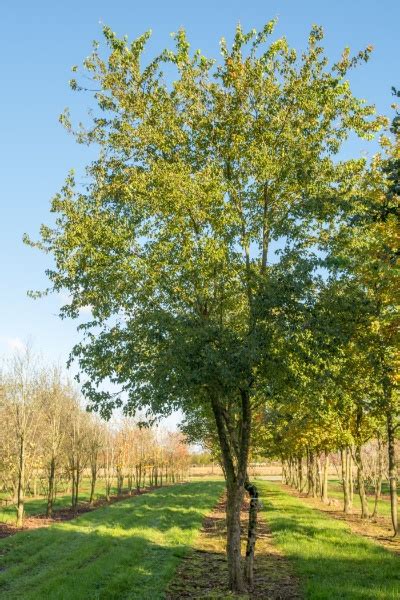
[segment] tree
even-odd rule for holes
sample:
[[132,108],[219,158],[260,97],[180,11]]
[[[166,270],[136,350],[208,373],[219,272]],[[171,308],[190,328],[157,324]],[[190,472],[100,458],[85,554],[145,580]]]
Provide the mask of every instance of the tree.
[[40,411],[39,394],[39,375],[36,360],[30,348],[26,348],[25,350],[15,354],[10,360],[7,370],[4,375],[3,386],[3,396],[2,400],[5,416],[3,427],[11,432],[12,456],[16,478],[16,501],[17,519],[16,523],[18,527],[23,526],[25,493],[30,469],[38,449],[37,437]]
[[41,433],[41,442],[43,458],[43,462],[47,472],[48,478],[48,492],[46,514],[49,518],[52,514],[55,491],[57,470],[63,454],[66,431],[68,427],[68,417],[67,412],[69,404],[70,391],[66,385],[62,382],[61,373],[59,368],[54,368],[48,371],[43,370],[41,374],[39,396],[40,401]]
[[[40,243],[33,244],[52,254],[56,265],[48,273],[53,291],[69,290],[71,301],[61,308],[61,316],[76,318],[81,308],[90,305],[93,319],[80,327],[84,338],[70,353],[88,377],[82,387],[90,405],[108,417],[114,407],[122,405],[124,397],[100,387],[107,378],[126,396],[125,410],[128,415],[144,407],[154,414],[163,415],[178,407],[188,415],[202,406],[213,415],[227,483],[227,551],[230,589],[241,592],[245,587],[240,557],[240,511],[246,486],[255,495],[248,482],[247,467],[252,431],[252,415],[268,346],[260,303],[270,273],[268,258],[272,239],[298,240],[302,229],[310,230],[315,214],[311,208],[321,199],[334,204],[357,169],[355,162],[337,163],[332,157],[351,132],[367,137],[380,127],[380,119],[371,119],[374,109],[353,96],[345,75],[352,66],[368,58],[369,49],[350,59],[348,51],[330,68],[320,43],[323,36],[320,28],[313,27],[306,51],[299,57],[283,38],[267,43],[276,23],[270,21],[261,32],[236,30],[231,50],[221,41],[222,60],[219,64],[191,50],[183,29],[175,35],[175,50],[166,50],[142,68],[142,56],[149,32],[130,43],[104,28],[109,54],[104,60],[97,46],[83,64],[96,89],[93,123],[75,132],[78,142],[97,145],[100,153],[87,169],[88,185],[77,187],[72,173],[52,203],[52,211],[57,214],[55,227],[42,226]],[[162,68],[175,71],[175,79],[164,80]],[[71,81],[72,89],[84,90],[76,78]],[[247,557],[250,586],[252,552]],[[70,129],[68,113],[61,120]]]

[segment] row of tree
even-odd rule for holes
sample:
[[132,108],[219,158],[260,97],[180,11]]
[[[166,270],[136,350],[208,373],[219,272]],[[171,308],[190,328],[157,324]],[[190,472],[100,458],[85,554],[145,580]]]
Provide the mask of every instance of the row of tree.
[[188,448],[181,434],[165,432],[150,427],[140,427],[132,419],[126,418],[113,425],[84,410],[77,388],[64,379],[59,368],[48,368],[40,366],[31,352],[27,350],[14,356],[3,371],[0,381],[0,421],[2,425],[0,448],[0,489],[3,502],[15,502],[17,514],[17,525],[22,525],[24,514],[24,503],[27,496],[44,496],[47,501],[46,515],[50,517],[58,494],[70,493],[72,510],[77,510],[82,483],[90,484],[89,503],[93,504],[97,497],[96,485],[101,477],[105,499],[109,501],[114,486],[118,495],[126,492],[130,494],[146,486],[157,486],[181,480],[186,477],[189,464]]
[[[334,473],[342,485],[343,495],[343,512],[350,513],[353,506],[354,492],[359,494],[362,511],[361,518],[376,517],[378,513],[378,503],[382,496],[384,481],[389,482],[389,475],[387,455],[387,445],[380,437],[364,445],[359,452],[356,447],[344,447],[338,452],[333,453],[326,450],[322,452],[318,449],[305,448],[305,454],[287,454],[285,458],[282,457],[282,478],[285,483],[314,498],[320,497],[323,502],[328,503],[335,502],[335,499],[329,498],[329,480]],[[373,510],[370,510],[368,497],[373,493]]]

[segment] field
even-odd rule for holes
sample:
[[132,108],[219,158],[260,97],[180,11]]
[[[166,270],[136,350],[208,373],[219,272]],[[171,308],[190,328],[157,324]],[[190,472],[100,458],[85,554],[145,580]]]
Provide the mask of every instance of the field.
[[[153,600],[164,598],[230,598],[225,588],[224,529],[223,505],[219,504],[218,519],[212,511],[223,491],[223,482],[215,479],[174,485],[120,501],[64,523],[57,523],[49,527],[22,532],[0,541],[0,596],[5,599],[39,600],[46,597],[57,600],[125,599],[138,598]],[[256,589],[251,598],[359,599],[382,600],[400,598],[400,557],[377,543],[352,532],[348,525],[308,505],[306,501],[292,495],[277,482],[258,481],[263,506],[260,515],[260,536],[256,566]],[[205,580],[213,589],[196,596],[196,584]],[[204,521],[205,515],[214,514],[214,518]]]
[[[47,499],[43,496],[39,496],[33,497],[27,496],[24,507],[26,516],[28,517],[46,513]],[[0,522],[11,524],[15,524],[16,514],[16,507],[11,501],[0,506]],[[71,494],[65,491],[58,494],[53,506],[54,511],[71,507]],[[90,496],[90,479],[84,478],[80,484],[79,499],[79,503],[88,503]],[[105,497],[105,487],[103,479],[98,479],[96,486],[95,501]],[[110,492],[112,496],[117,494],[117,486],[113,485]]]
[[19,533],[1,542],[0,595],[5,599],[40,600],[47,597],[56,600],[131,598],[160,598],[179,561],[193,541],[205,514],[211,510],[222,490],[222,482],[204,482],[173,486],[119,502],[84,515],[68,523],[56,524],[48,528]]

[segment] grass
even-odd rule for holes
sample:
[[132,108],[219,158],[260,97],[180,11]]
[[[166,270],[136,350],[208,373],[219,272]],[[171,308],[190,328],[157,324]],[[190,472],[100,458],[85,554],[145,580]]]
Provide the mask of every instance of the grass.
[[352,534],[347,523],[336,520],[309,507],[301,500],[285,493],[278,484],[259,480],[258,484],[264,506],[263,513],[270,526],[275,542],[292,563],[302,585],[304,595],[307,600],[339,599],[356,600],[387,600],[400,598],[400,558],[364,537]]
[[183,484],[160,489],[150,493],[128,499],[83,515],[71,521],[53,525],[49,528],[26,531],[0,541],[0,595],[3,600],[10,599],[39,600],[46,598],[53,600],[91,600],[132,599],[136,598],[154,600],[161,599],[180,559],[194,543],[205,514],[211,510],[223,488],[223,483],[214,481]]
[[[26,496],[24,508],[26,516],[32,516],[46,513],[47,499],[42,496],[32,497]],[[0,522],[14,524],[16,520],[16,505],[10,502],[7,506],[4,505],[0,506]],[[67,508],[71,506],[71,493],[63,492],[59,492],[53,506],[54,511]],[[79,492],[79,502],[88,502],[90,497],[90,479],[83,479],[80,485]],[[95,499],[105,498],[105,485],[104,480],[100,479],[96,482]],[[117,494],[117,485],[113,485],[110,492],[112,496]]]
[[[330,480],[328,486],[328,497],[336,499],[343,505],[343,493],[340,481],[336,480]],[[386,497],[378,501],[378,515],[381,516],[390,517],[391,513],[389,498]],[[370,513],[372,513],[375,502],[375,498],[373,490],[369,488],[368,493],[368,504]],[[357,491],[354,489],[353,502],[353,507],[356,509],[361,510],[361,502]],[[382,486],[382,494],[387,495],[389,492],[387,484]]]

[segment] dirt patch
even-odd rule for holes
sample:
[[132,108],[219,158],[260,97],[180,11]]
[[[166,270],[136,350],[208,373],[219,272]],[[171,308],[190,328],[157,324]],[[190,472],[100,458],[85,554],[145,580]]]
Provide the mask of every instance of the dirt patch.
[[[225,552],[226,538],[226,517],[225,512],[226,502],[223,498],[204,521],[199,536],[195,545],[181,562],[169,587],[166,596],[166,600],[176,600],[187,599],[192,600],[209,599],[220,600],[234,597],[227,589],[228,572]],[[254,590],[239,597],[244,599],[283,600],[293,600],[300,599],[299,584],[286,559],[273,543],[271,533],[266,522],[259,516],[258,533],[254,571]],[[242,528],[243,540],[247,534],[248,506],[246,502],[242,509]]]
[[400,554],[400,537],[394,538],[390,518],[379,516],[371,518],[367,520],[361,520],[361,512],[354,508],[351,513],[345,514],[342,509],[342,504],[338,502],[331,504],[325,504],[318,498],[311,498],[286,485],[282,484],[282,487],[286,493],[304,500],[306,504],[315,509],[325,513],[335,519],[346,522],[349,526],[352,532],[365,537],[383,546],[387,549],[397,554]]
[[14,525],[0,522],[0,539],[13,535],[19,532],[38,528],[47,527],[55,523],[71,520],[80,515],[117,502],[128,499],[134,496],[141,495],[152,491],[159,488],[153,486],[138,490],[134,490],[131,494],[113,495],[108,502],[105,498],[98,499],[91,504],[87,503],[80,503],[75,511],[71,508],[56,509],[52,517],[47,517],[43,513],[25,518],[23,527],[18,527]]

